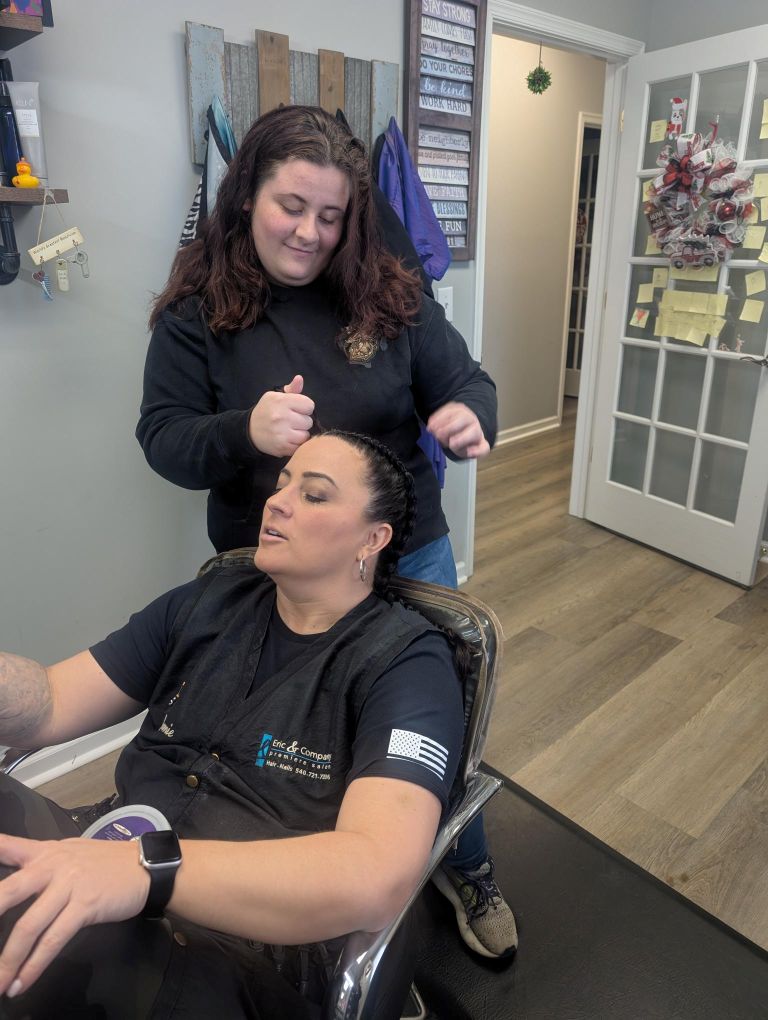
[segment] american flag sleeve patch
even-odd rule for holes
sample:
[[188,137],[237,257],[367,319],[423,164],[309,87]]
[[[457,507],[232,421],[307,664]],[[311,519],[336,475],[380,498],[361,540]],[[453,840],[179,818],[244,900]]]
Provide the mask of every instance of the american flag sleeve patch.
[[415,761],[436,774],[440,779],[444,779],[448,758],[448,751],[444,746],[432,739],[415,732],[401,729],[392,729],[386,758],[392,759]]

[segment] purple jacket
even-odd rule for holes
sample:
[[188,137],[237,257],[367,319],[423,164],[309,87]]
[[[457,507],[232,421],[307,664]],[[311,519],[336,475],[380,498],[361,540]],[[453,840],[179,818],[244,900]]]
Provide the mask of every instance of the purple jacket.
[[379,160],[378,175],[378,184],[405,227],[423,264],[426,273],[434,280],[441,279],[450,265],[451,253],[423,184],[412,161],[405,139],[393,116],[386,130]]

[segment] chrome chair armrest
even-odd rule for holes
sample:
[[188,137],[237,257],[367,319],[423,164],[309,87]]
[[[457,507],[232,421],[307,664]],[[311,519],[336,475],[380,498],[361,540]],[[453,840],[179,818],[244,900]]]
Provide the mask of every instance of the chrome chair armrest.
[[4,774],[8,775],[20,764],[35,753],[39,749],[31,749],[7,748],[0,758],[0,774]]
[[[322,1013],[323,1020],[361,1020],[372,987],[385,952],[416,899],[445,855],[464,830],[502,785],[500,780],[481,772],[475,772],[467,783],[462,797],[439,828],[430,856],[419,881],[410,898],[386,929],[376,933],[354,932],[347,937],[324,998]],[[380,1017],[378,1012],[370,1016]]]

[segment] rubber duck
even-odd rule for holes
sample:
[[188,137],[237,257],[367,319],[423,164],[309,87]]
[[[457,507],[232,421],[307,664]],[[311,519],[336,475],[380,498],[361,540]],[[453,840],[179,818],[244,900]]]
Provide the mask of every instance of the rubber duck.
[[16,163],[17,175],[12,178],[12,182],[13,186],[21,188],[36,188],[40,187],[39,179],[31,173],[31,164],[23,158]]

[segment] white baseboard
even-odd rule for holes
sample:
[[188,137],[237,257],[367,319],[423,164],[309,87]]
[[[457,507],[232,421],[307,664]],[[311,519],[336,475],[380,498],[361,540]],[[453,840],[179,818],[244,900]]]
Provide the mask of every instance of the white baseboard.
[[41,750],[18,766],[13,772],[13,777],[31,788],[42,785],[113,751],[126,745],[137,732],[143,719],[143,715],[125,721],[107,729],[77,739],[64,744],[57,745]]
[[456,562],[456,566],[457,578],[459,586],[465,583],[468,579],[465,561],[461,560]]
[[559,427],[561,423],[558,416],[553,416],[547,418],[502,430],[498,433],[495,446],[497,447],[521,440],[537,434],[552,430]]

